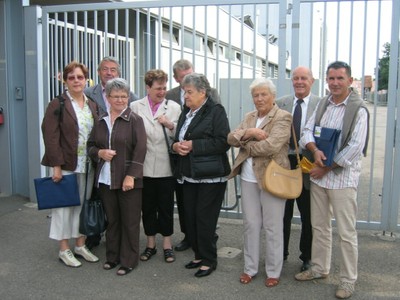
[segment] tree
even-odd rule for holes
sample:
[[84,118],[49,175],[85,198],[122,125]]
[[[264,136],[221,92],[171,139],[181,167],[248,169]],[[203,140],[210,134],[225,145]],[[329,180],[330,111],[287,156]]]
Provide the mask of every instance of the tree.
[[381,59],[379,59],[378,68],[378,89],[381,90],[387,90],[388,88],[389,71],[390,53],[390,43],[385,43],[383,46],[384,50],[383,51],[383,55]]

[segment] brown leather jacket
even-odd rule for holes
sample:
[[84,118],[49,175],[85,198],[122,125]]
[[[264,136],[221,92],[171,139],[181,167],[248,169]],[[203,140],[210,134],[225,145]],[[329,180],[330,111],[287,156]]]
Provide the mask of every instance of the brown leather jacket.
[[[72,105],[71,101],[65,93],[61,95],[64,99],[64,107],[62,110],[62,115],[60,118],[60,101],[57,99],[52,100],[48,105],[41,125],[45,148],[45,153],[42,159],[41,164],[48,167],[61,166],[62,170],[73,171],[77,168],[77,158],[78,136],[79,131],[77,118]],[[97,118],[97,104],[93,101],[89,99],[88,104],[95,121]]]
[[106,114],[102,114],[94,126],[88,141],[88,154],[92,160],[96,165],[95,183],[97,187],[100,173],[105,161],[98,157],[98,153],[100,149],[112,149],[116,151],[116,154],[111,161],[111,184],[110,189],[121,189],[125,176],[127,175],[135,177],[135,188],[143,188],[143,166],[147,148],[146,150],[147,137],[142,118],[134,112],[128,107],[123,114],[116,119],[113,126],[111,136],[111,144],[109,147],[109,131],[105,119]]

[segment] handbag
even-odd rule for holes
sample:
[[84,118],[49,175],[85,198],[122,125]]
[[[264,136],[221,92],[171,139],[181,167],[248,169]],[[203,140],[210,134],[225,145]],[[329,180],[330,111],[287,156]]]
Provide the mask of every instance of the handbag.
[[300,167],[300,160],[298,148],[297,143],[297,139],[292,124],[292,133],[294,138],[294,142],[295,146],[298,165],[297,165],[296,169],[291,170],[281,167],[273,158],[269,163],[265,171],[262,183],[263,189],[275,196],[284,199],[294,199],[300,196],[303,186],[302,171]]
[[311,169],[313,169],[315,166],[315,164],[311,162],[311,161],[307,159],[304,155],[300,161],[300,167],[302,171],[302,173],[307,174],[309,174]]
[[38,178],[34,179],[34,184],[37,198],[38,210],[50,209],[55,208],[75,206],[80,206],[80,199],[78,186],[77,181],[77,174],[70,174],[68,175],[63,175],[62,179],[59,182],[55,183],[51,177]]
[[92,190],[91,198],[87,200],[87,188],[88,168],[86,168],[87,172],[86,173],[85,198],[80,215],[79,233],[89,236],[98,235],[102,233],[106,230],[106,218],[102,202],[97,192],[97,188],[93,187]]

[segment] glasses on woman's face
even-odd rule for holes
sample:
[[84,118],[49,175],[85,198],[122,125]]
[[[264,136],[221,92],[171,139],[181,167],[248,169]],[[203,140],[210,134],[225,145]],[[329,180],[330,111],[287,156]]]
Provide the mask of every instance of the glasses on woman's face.
[[67,80],[71,81],[75,80],[79,80],[80,81],[85,80],[85,76],[81,75],[75,75],[77,76],[71,75],[67,77]]

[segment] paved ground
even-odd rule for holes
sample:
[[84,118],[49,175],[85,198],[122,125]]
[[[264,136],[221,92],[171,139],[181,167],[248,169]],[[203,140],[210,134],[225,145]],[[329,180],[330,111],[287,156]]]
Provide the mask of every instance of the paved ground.
[[[198,279],[193,276],[194,271],[185,269],[183,265],[193,258],[191,250],[177,253],[177,261],[171,264],[164,263],[160,252],[147,263],[141,262],[135,271],[124,277],[116,276],[114,270],[106,271],[101,268],[105,255],[104,242],[93,252],[100,257],[101,262],[93,264],[84,262],[82,267],[77,269],[68,268],[59,262],[57,256],[57,243],[48,238],[49,224],[48,211],[40,211],[23,197],[2,197],[0,204],[0,299],[192,299],[334,299],[335,288],[338,281],[338,272],[339,264],[337,247],[334,248],[331,275],[328,279],[310,282],[296,282],[293,277],[300,267],[298,256],[299,227],[294,224],[290,248],[291,254],[283,269],[280,285],[274,288],[266,288],[264,284],[265,274],[260,261],[260,274],[248,285],[239,284],[238,278],[243,269],[242,242],[242,225],[240,220],[220,219],[218,232],[220,236],[218,244],[220,255],[218,269],[208,277]],[[356,288],[356,293],[351,299],[400,299],[400,239],[383,236],[379,232],[359,231],[359,278]],[[182,237],[178,230],[178,222],[176,222],[176,234],[172,237],[176,244]],[[145,245],[145,235],[141,235],[141,250]],[[162,245],[158,239],[159,250]],[[333,241],[337,244],[337,237]]]

